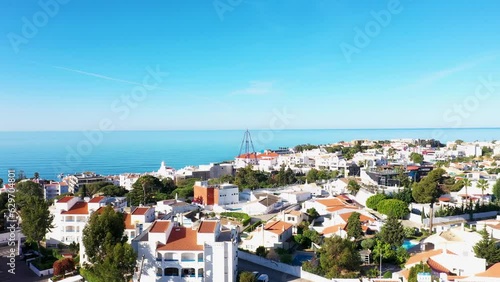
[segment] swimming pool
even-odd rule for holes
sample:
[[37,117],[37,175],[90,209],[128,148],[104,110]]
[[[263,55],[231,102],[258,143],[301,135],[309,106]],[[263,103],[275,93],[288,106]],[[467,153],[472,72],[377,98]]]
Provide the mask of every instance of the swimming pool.
[[402,246],[407,250],[408,250],[419,244],[420,243],[415,243],[409,240],[405,239]]
[[293,258],[292,264],[296,266],[301,266],[303,262],[308,261],[310,261],[313,257],[315,255],[311,254],[308,254],[303,253],[295,255],[294,260]]

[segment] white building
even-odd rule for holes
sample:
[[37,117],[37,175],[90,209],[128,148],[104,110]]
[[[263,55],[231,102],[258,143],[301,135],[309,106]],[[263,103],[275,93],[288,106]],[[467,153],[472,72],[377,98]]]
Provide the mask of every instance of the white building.
[[273,248],[283,248],[288,249],[289,246],[285,242],[292,237],[293,231],[293,225],[289,223],[280,220],[278,221],[269,221],[262,229],[262,226],[253,231],[248,238],[243,240],[241,244],[241,248],[255,252],[259,246],[263,246],[268,249]]
[[58,196],[62,194],[68,193],[68,191],[69,187],[67,183],[63,182],[50,182],[49,184],[45,184],[43,185],[44,195],[45,200],[48,200],[53,199]]
[[132,186],[141,176],[140,174],[128,173],[124,174],[120,174],[119,177],[119,182],[120,182],[119,186],[123,187],[127,190],[130,191],[133,189]]
[[311,192],[305,191],[286,191],[288,192],[284,192],[280,193],[279,197],[285,201],[289,202],[291,204],[296,204],[302,202],[303,202],[312,198],[312,196]]
[[157,172],[153,172],[152,175],[160,179],[169,178],[173,180],[175,180],[175,176],[176,172],[174,168],[166,166],[164,161],[162,161],[160,167]]
[[124,217],[125,225],[125,229],[124,231],[128,238],[128,242],[131,243],[134,238],[139,235],[145,230],[154,222],[155,218],[155,207],[137,207],[130,213],[125,213],[125,219]]
[[223,184],[218,187],[218,205],[221,206],[230,205],[239,203],[239,190],[238,186],[231,184],[226,184],[228,183],[224,184]]
[[46,234],[46,241],[47,245],[56,245],[59,243],[69,244],[75,242],[80,243],[82,239],[82,231],[90,217],[91,214],[106,205],[106,197],[97,197],[84,201],[78,197],[68,196],[57,201],[54,205],[50,207],[50,212],[54,215],[54,219],[53,223],[54,227],[50,232]]
[[[237,256],[237,230],[223,230],[217,220],[204,220],[197,226],[190,228],[182,226],[175,222],[160,220],[156,220],[151,227],[142,234],[134,239],[132,244],[138,253],[138,264],[144,266],[139,270],[141,274],[141,282],[171,281],[175,282],[179,281],[230,282],[236,282],[238,257]],[[134,281],[137,281],[138,273],[134,274]]]

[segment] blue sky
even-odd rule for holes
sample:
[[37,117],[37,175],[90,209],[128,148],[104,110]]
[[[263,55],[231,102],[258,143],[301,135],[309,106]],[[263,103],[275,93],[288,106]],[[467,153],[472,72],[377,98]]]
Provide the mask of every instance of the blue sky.
[[[89,130],[98,128],[102,120],[111,121],[115,129],[128,130],[180,129],[371,128],[466,127],[500,127],[500,116],[496,114],[500,101],[500,23],[498,1],[430,1],[354,1],[350,0],[330,1],[265,1],[261,0],[175,1],[61,1],[56,11],[44,19],[44,10],[37,1],[4,0],[0,2],[0,98],[3,116],[0,122],[0,130]],[[122,97],[130,95],[148,74],[147,68],[169,72],[156,89],[147,90],[147,98],[129,107],[127,115],[113,110]],[[341,46],[350,46],[358,50],[347,59]],[[359,29],[370,42],[362,45],[356,43]],[[377,23],[374,14],[390,15],[390,20]],[[26,33],[26,20],[37,29],[33,34]],[[279,117],[284,110],[292,117],[283,122]],[[493,81],[485,86],[484,80]]]

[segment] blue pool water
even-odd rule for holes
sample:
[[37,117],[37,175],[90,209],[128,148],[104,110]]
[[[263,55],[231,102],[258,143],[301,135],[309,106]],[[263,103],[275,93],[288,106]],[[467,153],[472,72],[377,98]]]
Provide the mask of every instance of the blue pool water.
[[407,250],[408,250],[417,245],[419,244],[417,243],[413,243],[409,240],[404,240],[403,244],[402,246]]
[[309,261],[313,258],[313,254],[297,254],[294,258],[292,264],[297,266],[301,266],[303,262],[308,261]]

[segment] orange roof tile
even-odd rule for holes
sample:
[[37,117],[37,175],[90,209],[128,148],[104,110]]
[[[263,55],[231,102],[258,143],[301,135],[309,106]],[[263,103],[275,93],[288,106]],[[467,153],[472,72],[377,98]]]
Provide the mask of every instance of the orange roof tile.
[[338,224],[340,225],[335,225],[324,228],[323,232],[321,233],[325,235],[335,233],[339,231],[340,230],[344,230],[346,226],[346,224]]
[[57,201],[57,203],[66,203],[73,199],[75,197],[71,196],[66,196],[62,198]]
[[127,213],[124,215],[125,229],[135,229],[135,227],[136,226],[132,225],[131,218],[131,214]]
[[450,269],[449,271],[447,268],[435,261],[431,258],[430,257],[427,261],[427,263],[431,269],[432,269],[437,272],[448,273],[446,274],[450,273]]
[[146,213],[149,209],[149,207],[137,207],[137,209],[136,207],[132,213],[134,215],[145,215]]
[[287,230],[293,227],[293,225],[292,224],[281,221],[276,221],[274,222],[269,222],[265,225],[264,229],[268,231],[272,232],[279,235],[285,232],[283,231],[286,230]]
[[195,251],[199,251],[203,250],[203,245],[197,245],[197,234],[196,230],[192,230],[192,228],[178,227],[174,227],[171,232],[169,237],[167,243],[158,245],[157,250],[159,251],[170,250],[179,250],[181,251],[186,250]]
[[257,158],[262,159],[269,159],[276,158],[280,155],[279,154],[272,152],[265,152],[265,153],[257,155]]
[[98,196],[100,197],[95,197],[90,200],[89,203],[99,203],[104,199],[106,198],[103,196]]
[[88,204],[85,202],[77,202],[67,211],[63,211],[62,214],[67,214],[65,215],[74,214],[76,215],[81,214],[88,214]]
[[401,276],[403,276],[407,281],[409,277],[409,275],[410,270],[409,269],[405,269],[401,271],[400,272]]
[[[443,249],[434,249],[436,250],[432,250],[424,252],[417,253],[409,258],[405,265],[410,265],[424,261],[425,262],[429,258],[443,253]],[[450,251],[447,251],[447,254],[456,254]]]
[[236,157],[236,158],[245,159],[252,158],[256,159],[257,158],[257,154],[255,153],[251,153],[247,154],[243,154]]
[[201,233],[214,233],[216,229],[217,223],[218,222],[212,221],[202,221],[198,229],[198,232]]
[[168,229],[170,222],[171,221],[155,221],[152,226],[150,230],[151,233],[164,233]]
[[493,265],[484,272],[479,273],[474,276],[483,277],[496,277],[500,278],[500,262],[497,263]]

